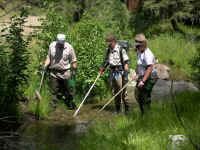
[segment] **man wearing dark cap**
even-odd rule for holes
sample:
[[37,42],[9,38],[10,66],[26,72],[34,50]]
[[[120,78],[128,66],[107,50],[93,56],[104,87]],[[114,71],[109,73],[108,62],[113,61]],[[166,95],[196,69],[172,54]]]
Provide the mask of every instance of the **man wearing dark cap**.
[[[115,38],[115,36],[113,35],[109,35],[106,41],[106,42],[108,46],[108,50],[106,55],[105,60],[101,69],[102,70],[104,71],[108,65],[110,66],[110,70],[109,77],[112,89],[112,92],[114,96],[128,81],[128,69],[129,59],[126,50],[121,47]],[[125,113],[128,113],[129,109],[129,105],[127,97],[127,92],[125,88],[115,99],[116,112],[119,113],[121,109],[121,104],[123,101],[125,108]]]
[[138,101],[142,114],[144,114],[144,107],[150,108],[151,100],[151,93],[152,89],[158,78],[154,68],[155,60],[155,58],[152,52],[148,47],[147,49],[147,42],[146,38],[144,34],[137,34],[135,38],[135,41],[134,46],[136,47],[137,51],[137,62],[136,73],[134,74],[132,79],[135,80],[137,77],[137,84],[135,93],[136,97],[137,102]]
[[[52,42],[49,47],[49,49],[47,57],[45,61],[45,64],[43,68],[43,72],[47,70],[47,67],[50,71],[51,89],[52,100],[51,103],[55,109],[57,98],[59,98],[60,99],[64,97],[64,101],[67,106],[73,109],[76,109],[76,106],[73,100],[74,98],[74,93],[73,88],[69,83],[72,76],[75,77],[77,70],[77,61],[75,53],[73,48],[70,44],[65,41],[67,37],[63,34],[58,34],[57,37],[57,41]],[[70,72],[71,64],[72,66],[72,72]]]

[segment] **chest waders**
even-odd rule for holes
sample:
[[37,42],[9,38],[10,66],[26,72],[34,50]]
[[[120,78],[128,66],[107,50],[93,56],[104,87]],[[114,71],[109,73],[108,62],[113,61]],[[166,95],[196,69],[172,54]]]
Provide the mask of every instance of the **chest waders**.
[[153,87],[155,84],[158,78],[157,74],[156,72],[152,72],[150,76],[146,81],[144,84],[144,86],[140,88],[137,87],[140,81],[142,81],[142,80],[144,76],[139,76],[137,80],[136,90],[135,94],[137,102],[138,101],[142,114],[144,114],[144,109],[145,105],[148,109],[150,109],[151,99],[151,94]]
[[[124,84],[123,83],[123,68],[120,64],[120,66],[116,66],[110,67],[109,79],[111,82],[112,88],[112,92],[114,96],[117,92],[118,91],[122,88]],[[123,90],[116,98],[115,103],[117,112],[121,112],[119,111],[121,110],[122,113],[123,111],[123,107],[121,107],[121,109],[120,108],[120,106],[124,106],[123,105]],[[119,98],[120,96],[120,100],[119,102]]]

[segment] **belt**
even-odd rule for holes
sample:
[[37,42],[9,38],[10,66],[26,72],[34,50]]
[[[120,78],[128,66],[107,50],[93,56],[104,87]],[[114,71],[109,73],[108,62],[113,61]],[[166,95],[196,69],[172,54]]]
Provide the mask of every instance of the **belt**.
[[51,72],[62,73],[66,72],[66,71],[70,69],[61,70],[55,69],[50,69]]
[[122,65],[118,65],[120,66],[110,66],[110,69],[116,71],[123,71],[123,69]]

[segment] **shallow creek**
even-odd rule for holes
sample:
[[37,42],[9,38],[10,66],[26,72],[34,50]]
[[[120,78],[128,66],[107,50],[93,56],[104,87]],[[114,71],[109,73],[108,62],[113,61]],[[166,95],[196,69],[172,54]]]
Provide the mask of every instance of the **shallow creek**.
[[33,116],[27,116],[23,125],[21,125],[17,132],[18,132],[20,136],[9,142],[12,150],[14,149],[25,150],[78,150],[79,148],[81,139],[84,138],[85,133],[87,133],[88,129],[91,124],[95,123],[95,120],[109,120],[113,113],[108,109],[100,114],[96,114],[99,106],[92,105],[88,105],[83,107],[76,118],[72,117],[74,111],[67,110],[63,109],[59,109],[55,111],[50,115],[49,119],[42,119],[38,121],[33,118]]

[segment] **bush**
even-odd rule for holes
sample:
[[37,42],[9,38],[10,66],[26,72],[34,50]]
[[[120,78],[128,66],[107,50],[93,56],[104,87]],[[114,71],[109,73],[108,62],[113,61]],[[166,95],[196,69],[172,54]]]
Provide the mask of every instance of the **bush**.
[[[100,69],[102,62],[103,62],[105,53],[107,48],[105,44],[105,40],[104,29],[101,23],[91,20],[87,21],[83,21],[75,25],[72,31],[71,43],[73,46],[75,50],[76,56],[77,54],[79,73],[78,71],[77,80],[77,92],[78,90],[80,95],[85,94],[94,81]],[[92,92],[92,95],[104,95],[104,94],[106,90],[104,81],[105,77],[104,74],[98,81]]]
[[86,10],[82,19],[83,20],[95,20],[103,23],[105,28],[105,34],[115,33],[116,36],[120,39],[127,39],[131,37],[132,35],[130,28],[129,22],[130,18],[130,14],[127,8],[126,9],[126,5],[119,0],[104,0],[99,3],[97,2],[95,6],[96,7],[91,7]]
[[29,43],[30,39],[24,39],[23,34],[23,26],[25,22],[25,20],[27,16],[28,15],[26,10],[22,9],[19,18],[18,16],[14,16],[11,18],[11,22],[8,28],[3,29],[8,32],[1,37],[6,40],[1,44],[5,45],[0,47],[1,66],[0,68],[2,72],[1,77],[0,75],[1,80],[0,85],[1,83],[1,101],[0,99],[1,108],[0,113],[4,114],[5,115],[12,115],[17,116],[17,105],[20,99],[22,99],[24,93],[24,89],[20,87],[25,83],[27,82],[28,76],[25,71],[27,70],[27,65],[29,62],[29,54],[27,50],[27,47]]

